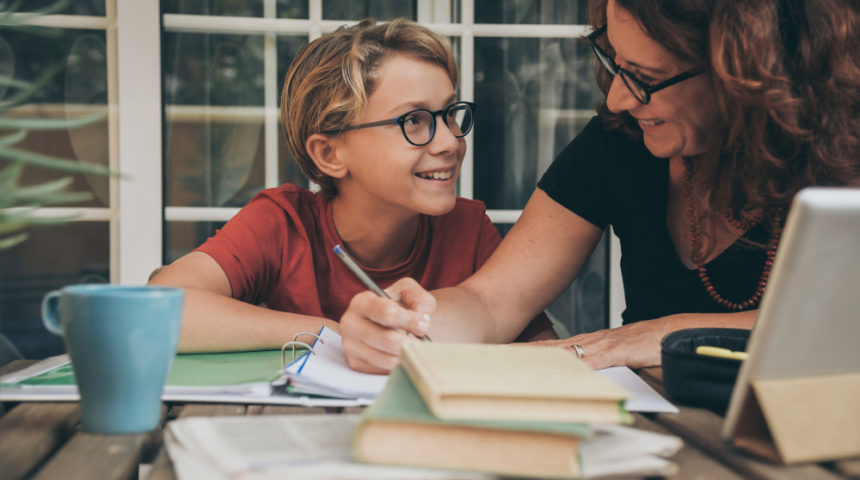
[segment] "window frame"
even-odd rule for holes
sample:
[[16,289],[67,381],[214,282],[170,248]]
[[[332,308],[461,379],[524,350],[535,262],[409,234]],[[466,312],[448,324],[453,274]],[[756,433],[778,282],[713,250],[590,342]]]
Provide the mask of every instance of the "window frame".
[[[276,19],[276,0],[264,0],[264,16],[257,18],[160,13],[160,2],[106,0],[106,16],[50,15],[33,19],[31,24],[64,28],[101,29],[106,31],[109,116],[109,167],[123,174],[123,178],[110,180],[110,204],[108,208],[85,208],[59,207],[38,209],[36,215],[42,217],[72,214],[81,215],[74,221],[107,221],[110,225],[110,271],[112,284],[144,284],[151,271],[163,262],[165,249],[163,229],[166,222],[228,221],[239,208],[207,207],[178,207],[165,205],[163,187],[163,122],[171,115],[194,115],[193,110],[183,112],[181,107],[168,107],[162,115],[161,37],[163,32],[250,34],[264,35],[264,121],[265,189],[278,185],[278,142],[279,118],[276,42],[278,34],[306,34],[310,41],[341,26],[356,22],[322,19],[322,0],[309,0],[308,19]],[[473,0],[460,0],[460,22],[451,22],[449,4],[443,1],[417,0],[417,21],[440,34],[460,38],[460,97],[468,101],[474,98],[475,39],[480,37],[575,38],[585,35],[591,28],[587,25],[521,24],[475,24]],[[609,317],[611,326],[620,325],[620,313],[624,307],[619,267],[620,253],[617,237],[611,235]],[[474,166],[473,140],[469,135],[459,181],[459,195],[473,199]],[[487,213],[494,223],[511,224],[518,219],[523,210],[494,210]],[[594,115],[590,110],[573,111],[573,115]]]

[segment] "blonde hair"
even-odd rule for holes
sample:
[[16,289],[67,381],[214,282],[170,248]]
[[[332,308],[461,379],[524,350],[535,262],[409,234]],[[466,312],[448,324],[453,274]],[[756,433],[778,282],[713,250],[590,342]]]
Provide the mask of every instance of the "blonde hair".
[[376,85],[381,63],[393,53],[404,53],[440,66],[446,70],[454,88],[458,86],[458,71],[448,40],[406,18],[378,24],[374,19],[366,19],[353,26],[343,27],[308,44],[295,57],[285,77],[281,100],[281,118],[289,148],[303,174],[321,187],[321,193],[328,197],[336,195],[337,191],[333,179],[319,170],[306,149],[306,141],[313,134],[327,132],[339,132],[351,123],[366,104]]

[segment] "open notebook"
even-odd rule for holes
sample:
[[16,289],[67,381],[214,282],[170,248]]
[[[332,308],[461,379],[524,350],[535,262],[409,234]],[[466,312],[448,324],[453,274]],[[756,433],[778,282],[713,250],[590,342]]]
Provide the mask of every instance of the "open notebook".
[[[381,392],[387,380],[388,375],[375,375],[358,372],[350,369],[343,354],[341,335],[324,327],[319,331],[317,340],[311,345],[313,351],[304,354],[286,367],[281,382],[289,381],[292,393],[333,397],[371,399]],[[626,367],[614,367],[596,371],[602,376],[631,393],[632,397],[626,403],[626,410],[633,412],[677,412],[677,408],[658,394],[637,375]]]

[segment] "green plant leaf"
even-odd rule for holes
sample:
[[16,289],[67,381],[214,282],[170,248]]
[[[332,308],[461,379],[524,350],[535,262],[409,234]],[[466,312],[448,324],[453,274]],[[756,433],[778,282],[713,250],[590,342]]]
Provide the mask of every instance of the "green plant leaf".
[[27,130],[20,130],[4,137],[0,137],[0,147],[10,146],[15,144],[23,140],[27,135]]
[[11,14],[17,12],[24,0],[15,0],[6,11],[0,14],[0,26],[13,27],[26,24],[34,18],[39,16],[52,14],[60,12],[69,4],[69,0],[60,0],[41,9],[39,9],[14,17]]
[[0,171],[0,197],[1,199],[3,195],[9,195],[17,185],[23,170],[23,165],[18,163],[14,163]]
[[0,237],[0,250],[8,249],[19,244],[23,242],[28,238],[28,234],[24,233],[22,233],[9,237]]
[[28,165],[60,171],[75,173],[118,176],[120,175],[103,166],[85,162],[79,162],[13,148],[0,146],[0,157],[6,158],[12,161]]
[[29,88],[32,83],[21,80],[17,80],[10,77],[4,75],[0,75],[0,85],[3,85],[15,88],[22,89]]
[[66,67],[60,62],[49,67],[42,72],[36,80],[4,102],[0,102],[0,114],[14,107],[26,102],[42,89],[46,85],[60,72]]
[[21,230],[27,226],[29,222],[25,219],[12,219],[8,220],[4,219],[0,224],[0,235],[7,235]]
[[37,206],[33,205],[28,206],[0,209],[0,234],[7,234],[24,228],[29,225],[53,225],[67,222],[78,218],[80,214],[69,214],[47,217],[32,217],[31,215],[37,210]]
[[107,116],[107,109],[83,116],[69,119],[26,118],[12,117],[4,116],[0,117],[0,129],[50,130],[71,129],[87,125],[99,120]]

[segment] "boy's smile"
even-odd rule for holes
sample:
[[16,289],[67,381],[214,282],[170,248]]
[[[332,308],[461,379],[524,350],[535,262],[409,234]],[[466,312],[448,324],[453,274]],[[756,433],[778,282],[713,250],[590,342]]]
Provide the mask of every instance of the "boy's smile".
[[[445,214],[455,207],[456,199],[456,183],[466,146],[465,139],[456,137],[443,118],[444,112],[435,116],[435,133],[428,144],[417,146],[407,141],[398,123],[344,132],[333,142],[340,158],[347,167],[348,173],[338,181],[339,195],[355,205],[362,204],[364,209],[372,208],[381,214],[403,219],[419,214],[436,215]],[[407,54],[393,53],[382,61],[377,72],[377,80],[365,107],[351,123],[360,124],[398,117],[414,110],[421,109],[437,112],[456,102],[457,98],[447,71],[442,67]]]

